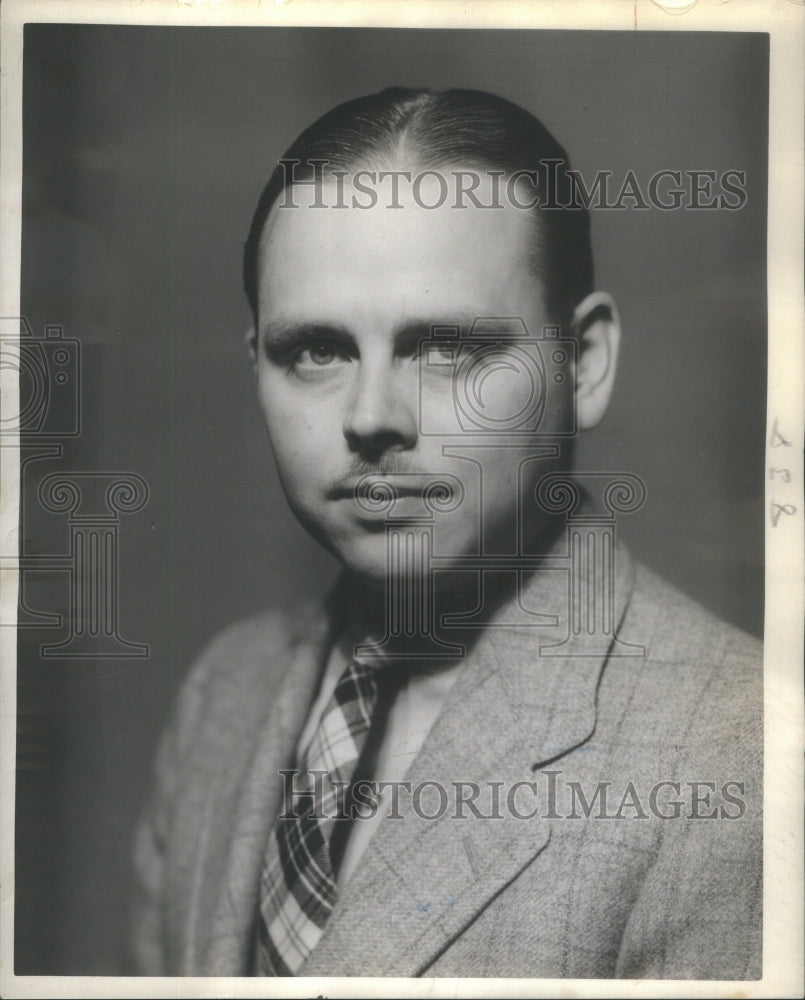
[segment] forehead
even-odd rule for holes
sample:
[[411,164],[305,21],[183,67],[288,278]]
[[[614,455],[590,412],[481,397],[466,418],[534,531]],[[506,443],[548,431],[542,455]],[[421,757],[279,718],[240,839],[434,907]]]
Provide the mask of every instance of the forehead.
[[[361,208],[352,204],[353,187],[347,182],[340,193],[329,180],[322,187],[324,207],[316,207],[316,190],[302,185],[292,190],[296,208],[275,206],[270,214],[260,243],[259,292],[261,322],[283,315],[310,317],[321,311],[346,323],[371,316],[396,323],[406,311],[446,316],[454,309],[484,315],[510,315],[532,309],[542,290],[528,263],[534,223],[530,214],[509,205],[488,209],[470,205],[457,209],[451,196],[435,209],[424,206],[438,202],[438,194],[423,184],[416,199],[409,188],[401,187],[396,207],[390,207],[391,198],[381,195],[373,208]],[[365,205],[366,195],[356,198]],[[332,207],[340,201],[346,208]]]

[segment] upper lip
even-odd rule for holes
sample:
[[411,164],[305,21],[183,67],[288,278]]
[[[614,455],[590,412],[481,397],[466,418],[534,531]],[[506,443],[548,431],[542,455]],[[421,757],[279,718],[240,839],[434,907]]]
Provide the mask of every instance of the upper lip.
[[413,496],[421,497],[430,484],[428,481],[417,477],[416,473],[399,473],[395,474],[372,474],[354,477],[340,482],[330,490],[330,496],[334,498],[354,497],[357,493],[371,490],[372,484],[387,485],[392,488],[396,497]]

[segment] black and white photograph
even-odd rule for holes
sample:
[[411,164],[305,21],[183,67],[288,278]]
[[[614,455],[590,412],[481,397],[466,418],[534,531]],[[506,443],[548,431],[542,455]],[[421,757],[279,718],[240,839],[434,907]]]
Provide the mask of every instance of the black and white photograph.
[[[3,246],[2,370],[3,916],[3,996],[129,996],[153,981],[155,996],[548,995],[571,985],[575,995],[799,996],[802,988],[802,55],[802,7],[760,18],[744,2],[683,4],[634,3],[539,5],[509,7],[384,4],[358,18],[353,4],[150,5],[150,18],[104,3],[76,18],[16,2],[3,20],[4,89]],[[785,78],[796,92],[783,110],[777,91]]]

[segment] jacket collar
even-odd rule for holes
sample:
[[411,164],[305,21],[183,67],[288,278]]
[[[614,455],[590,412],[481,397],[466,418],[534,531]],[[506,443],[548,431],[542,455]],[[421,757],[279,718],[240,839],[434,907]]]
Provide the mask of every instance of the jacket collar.
[[[614,653],[640,653],[619,646],[616,633],[632,592],[633,566],[625,550],[618,548],[613,565],[583,563],[583,579],[571,573],[561,547],[572,542],[571,530],[551,553],[565,558],[523,581],[518,597],[499,608],[474,646],[407,778],[413,788],[425,781],[437,781],[452,794],[453,781],[473,781],[485,788],[498,781],[509,789],[515,782],[533,780],[534,772],[583,744],[595,733],[598,689],[607,658]],[[523,820],[503,810],[503,820],[456,819],[453,804],[437,820],[418,817],[407,799],[399,820],[384,819],[339,899],[323,935],[300,974],[420,976],[479,913],[546,847],[552,833],[549,820]],[[585,588],[594,584],[611,587],[612,604],[605,610],[599,602],[594,616],[574,631],[570,613],[573,586]],[[607,631],[594,626],[611,613]]]

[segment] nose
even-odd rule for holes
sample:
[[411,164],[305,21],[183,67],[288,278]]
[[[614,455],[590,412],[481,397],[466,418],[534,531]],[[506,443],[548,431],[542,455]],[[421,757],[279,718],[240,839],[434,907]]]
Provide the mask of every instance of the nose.
[[343,432],[352,449],[376,458],[388,451],[400,451],[412,448],[417,438],[417,423],[415,413],[415,399],[411,398],[411,386],[407,385],[404,372],[399,370],[392,362],[376,358],[362,360],[344,419]]

